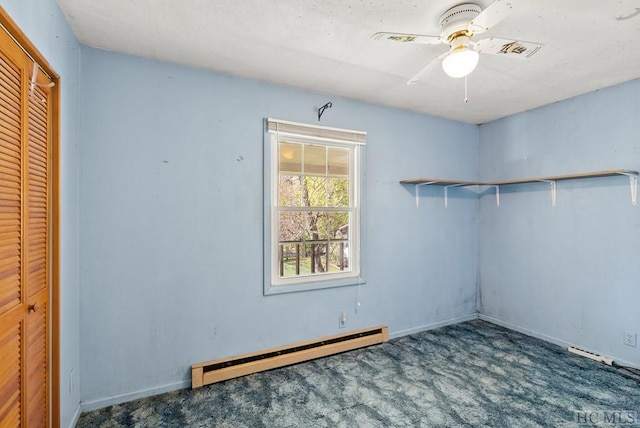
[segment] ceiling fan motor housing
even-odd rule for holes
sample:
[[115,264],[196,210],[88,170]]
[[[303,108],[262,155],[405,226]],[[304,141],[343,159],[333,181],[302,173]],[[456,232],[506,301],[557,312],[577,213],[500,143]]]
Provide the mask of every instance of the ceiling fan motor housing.
[[453,7],[448,10],[441,16],[440,21],[441,35],[445,40],[449,40],[451,36],[457,33],[466,32],[470,22],[482,12],[482,7],[476,4],[470,3],[465,3]]

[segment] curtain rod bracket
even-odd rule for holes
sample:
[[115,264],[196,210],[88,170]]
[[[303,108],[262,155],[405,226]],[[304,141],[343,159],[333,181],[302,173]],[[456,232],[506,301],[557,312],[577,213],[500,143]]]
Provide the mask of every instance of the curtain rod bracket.
[[332,102],[329,102],[327,103],[318,109],[318,121],[322,120],[321,119],[321,117],[326,109],[332,107]]

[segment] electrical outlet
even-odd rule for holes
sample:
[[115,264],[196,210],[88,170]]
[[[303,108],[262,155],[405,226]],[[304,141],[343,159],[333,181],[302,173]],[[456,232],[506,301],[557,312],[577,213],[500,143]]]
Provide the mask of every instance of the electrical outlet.
[[345,311],[342,311],[339,317],[339,328],[344,328],[347,320],[347,315]]
[[637,345],[637,333],[635,332],[625,331],[624,334],[624,344],[631,347],[636,347]]

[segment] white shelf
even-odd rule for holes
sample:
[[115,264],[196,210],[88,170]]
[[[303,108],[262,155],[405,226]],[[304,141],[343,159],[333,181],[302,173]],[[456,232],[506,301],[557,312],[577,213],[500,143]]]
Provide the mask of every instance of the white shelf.
[[481,186],[494,187],[496,190],[496,202],[499,207],[499,186],[541,182],[549,183],[551,188],[551,193],[552,205],[555,206],[556,196],[556,181],[617,176],[628,176],[630,181],[631,201],[633,205],[637,205],[637,183],[638,171],[619,169],[572,174],[529,178],[512,180],[489,182],[480,182],[440,179],[434,178],[419,178],[400,180],[400,184],[411,184],[415,185],[416,205],[419,206],[419,186],[432,185],[444,186],[445,206],[448,204],[448,187]]

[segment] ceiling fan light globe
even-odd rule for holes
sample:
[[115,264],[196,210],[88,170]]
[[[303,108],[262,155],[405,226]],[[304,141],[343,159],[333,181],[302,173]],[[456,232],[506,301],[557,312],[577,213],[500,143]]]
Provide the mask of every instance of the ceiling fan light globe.
[[453,78],[460,78],[469,75],[476,67],[479,60],[479,56],[478,52],[464,47],[463,49],[455,50],[442,61],[442,65],[443,69],[447,75]]

